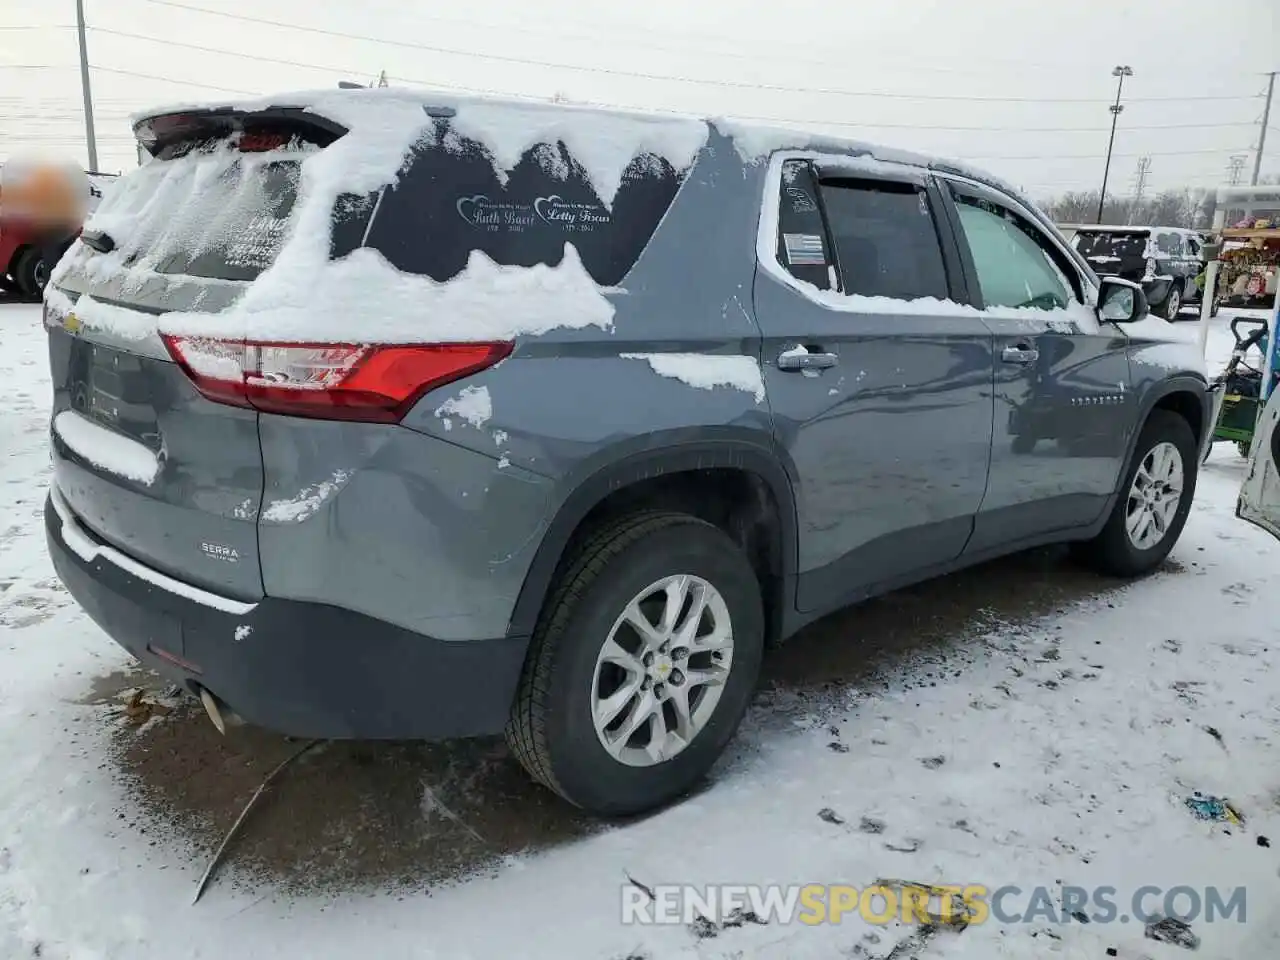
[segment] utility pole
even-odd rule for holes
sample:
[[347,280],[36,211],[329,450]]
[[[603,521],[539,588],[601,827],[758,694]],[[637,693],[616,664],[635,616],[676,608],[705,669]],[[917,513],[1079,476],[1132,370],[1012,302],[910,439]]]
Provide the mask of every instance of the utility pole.
[[1268,129],[1276,82],[1277,72],[1272,70],[1269,75],[1268,90],[1265,103],[1254,166],[1251,179],[1251,185],[1257,186],[1259,178]]
[[1112,75],[1118,78],[1118,83],[1115,103],[1109,109],[1113,116],[1097,214],[1096,222],[1100,224],[1102,219],[1106,195],[1107,186],[1118,117],[1124,108],[1120,103],[1124,78],[1133,75],[1133,69],[1127,65],[1118,65],[1113,68]]
[[88,170],[98,171],[98,160],[88,59],[87,53],[86,30],[84,10],[84,0],[76,0],[77,23],[83,102],[88,158]]
[[1127,224],[1132,224],[1137,210],[1145,196],[1145,190],[1152,164],[1151,156],[1144,156],[1139,158],[1134,178],[1134,190],[1127,220]]
[[1249,158],[1245,155],[1232,155],[1228,160],[1227,181],[1228,185],[1233,186],[1238,186],[1241,181],[1245,164]]

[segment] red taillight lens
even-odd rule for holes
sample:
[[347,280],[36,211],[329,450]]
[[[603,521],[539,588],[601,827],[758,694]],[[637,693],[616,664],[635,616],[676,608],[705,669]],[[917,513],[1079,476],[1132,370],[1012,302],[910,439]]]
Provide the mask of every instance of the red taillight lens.
[[406,345],[315,344],[239,341],[166,335],[164,339],[169,352],[204,396],[217,402],[258,409],[265,412],[326,419],[398,422],[419,397],[428,391],[491,366],[510,354],[513,344],[504,342],[492,343]]

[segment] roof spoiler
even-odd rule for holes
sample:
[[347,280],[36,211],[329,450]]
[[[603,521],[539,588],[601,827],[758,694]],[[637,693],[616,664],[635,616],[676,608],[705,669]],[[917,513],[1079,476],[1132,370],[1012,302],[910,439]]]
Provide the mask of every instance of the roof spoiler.
[[346,133],[347,128],[327,118],[298,107],[271,107],[255,110],[227,106],[179,110],[142,117],[134,124],[133,131],[139,145],[153,157],[166,147],[183,142],[224,138],[237,133],[282,133],[299,137],[322,147],[328,145]]

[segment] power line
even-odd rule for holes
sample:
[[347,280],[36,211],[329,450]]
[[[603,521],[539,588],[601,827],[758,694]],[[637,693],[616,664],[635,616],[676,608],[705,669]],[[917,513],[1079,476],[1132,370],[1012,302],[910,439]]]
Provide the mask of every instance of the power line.
[[[1099,98],[1050,98],[948,95],[944,94],[906,94],[883,91],[855,91],[818,87],[802,87],[708,78],[697,78],[605,67],[566,64],[532,58],[461,49],[409,41],[388,39],[209,9],[172,0],[145,0],[149,3],[247,22],[321,35],[460,57],[589,73],[659,81],[698,84],[728,88],[853,97],[948,102],[1071,103],[1076,104],[1105,102]],[[1206,96],[1131,98],[1132,102],[1211,100],[1224,101],[1257,99],[1256,95],[1246,96]]]
[[[1052,154],[1050,155],[1006,156],[986,155],[967,155],[967,159],[976,160],[1103,160],[1103,155],[1076,155]],[[1220,149],[1173,151],[1146,151],[1140,154],[1128,153],[1112,154],[1116,157],[1159,156],[1181,156],[1232,153],[1234,148]]]
[[258,96],[260,92],[214,85],[139,72],[93,65],[90,68],[94,71],[155,81],[176,84],[228,93],[239,94],[249,96]]
[[[363,72],[360,68],[337,66],[249,53],[173,40],[103,27],[90,27],[91,31],[169,46],[174,46],[249,60],[324,71],[347,75]],[[923,125],[915,123],[883,122],[862,122],[753,116],[735,114],[741,119],[775,123],[820,124],[856,128],[921,129]],[[1027,128],[975,125],[927,125],[927,129],[969,132],[1003,132],[1026,133],[1071,132],[1106,132],[1104,127],[1033,127]],[[1159,130],[1239,127],[1253,125],[1250,121],[1186,124],[1161,124],[1129,127],[1130,130]],[[457,85],[401,76],[397,78],[404,82],[429,86],[435,85],[453,89],[469,89]],[[597,104],[601,106],[618,106],[607,104]]]

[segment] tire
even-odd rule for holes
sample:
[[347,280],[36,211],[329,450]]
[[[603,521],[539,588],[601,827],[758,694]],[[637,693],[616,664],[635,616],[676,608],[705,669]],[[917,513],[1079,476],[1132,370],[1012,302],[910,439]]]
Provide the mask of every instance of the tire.
[[[1194,435],[1187,421],[1171,411],[1157,409],[1152,411],[1140,434],[1131,459],[1125,470],[1116,503],[1102,531],[1091,541],[1078,545],[1077,551],[1090,565],[1103,574],[1126,578],[1138,577],[1150,572],[1162,562],[1176,543],[1185,524],[1194,496],[1199,465]],[[1182,482],[1180,495],[1171,519],[1165,523],[1163,533],[1159,540],[1147,546],[1139,546],[1126,528],[1135,477],[1150,455],[1164,444],[1172,445],[1180,459]]]
[[[529,650],[505,736],[513,752],[531,776],[573,804],[599,816],[626,816],[661,806],[688,792],[704,777],[736,731],[756,686],[764,644],[763,606],[759,582],[746,556],[733,540],[717,527],[685,514],[653,511],[629,515],[607,524],[579,546],[550,591]],[[722,601],[732,638],[726,675],[704,721],[684,746],[665,758],[634,766],[639,748],[622,750],[633,758],[630,764],[605,748],[606,732],[598,733],[593,707],[606,687],[604,671],[618,669],[598,662],[603,647],[616,629],[621,646],[641,636],[620,625],[623,611],[651,586],[678,575],[690,575],[715,589]],[[641,743],[657,729],[646,721],[626,743]],[[640,701],[633,701],[613,723],[622,726],[634,717]],[[666,677],[672,691],[683,675],[674,668]],[[706,698],[712,688],[689,685],[695,697]],[[665,695],[659,681],[646,680],[652,693]],[[711,663],[700,659],[687,661],[691,669]]]
[[1161,315],[1168,321],[1173,322],[1177,320],[1182,306],[1182,297],[1180,292],[1176,286],[1173,286],[1161,307]]
[[37,248],[29,248],[18,257],[12,275],[19,292],[25,297],[32,298],[39,298],[42,293],[42,288],[38,281],[38,277],[41,272],[43,261],[42,253]]

